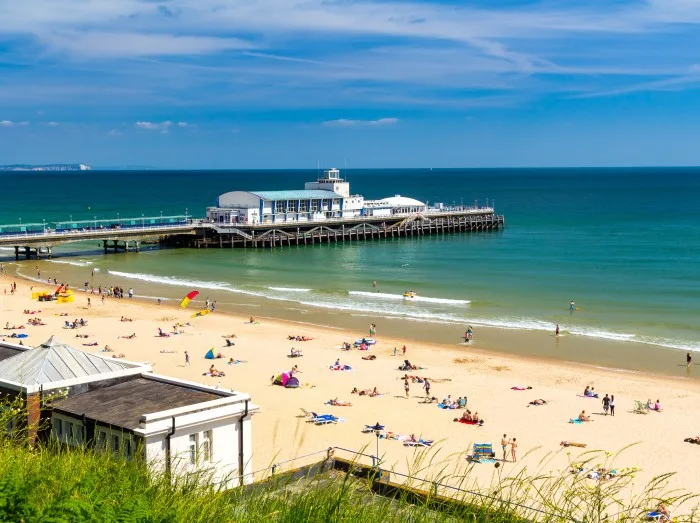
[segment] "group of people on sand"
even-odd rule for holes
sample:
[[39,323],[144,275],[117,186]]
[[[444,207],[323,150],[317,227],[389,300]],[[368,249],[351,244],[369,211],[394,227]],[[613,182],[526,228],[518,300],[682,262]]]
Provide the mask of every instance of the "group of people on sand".
[[351,390],[351,394],[357,394],[360,396],[364,396],[375,397],[381,395],[376,386],[372,389],[364,389],[360,390],[359,391],[357,387],[355,387]]
[[517,439],[514,437],[509,440],[507,434],[503,434],[501,442],[503,459],[504,462],[508,461],[507,458],[507,450],[510,445],[510,450],[512,461],[515,462],[517,461],[517,448],[518,446]]
[[[98,295],[104,298],[104,296],[113,297],[120,299],[124,297],[125,293],[123,288],[114,286],[106,287],[98,286],[97,290],[93,286],[90,291],[90,295]],[[134,294],[133,288],[129,288],[127,294],[129,298],[133,298]],[[84,289],[87,291],[87,281]]]
[[467,421],[474,423],[479,423],[483,421],[479,416],[478,412],[474,412],[473,415],[471,411],[467,409],[463,414],[461,418],[462,420]]
[[446,408],[451,409],[459,409],[466,408],[467,402],[467,396],[462,397],[460,396],[457,400],[453,400],[449,394],[448,396],[443,399],[442,403]]
[[289,335],[288,334],[287,339],[293,341],[301,341],[299,342],[311,341],[313,338],[301,335]]
[[213,377],[221,377],[225,376],[225,372],[217,370],[213,364],[212,364],[208,370],[205,374],[206,375]]
[[46,324],[42,322],[41,318],[37,317],[33,317],[35,318],[30,318],[27,323],[34,326],[41,326],[46,325]]
[[81,320],[76,319],[75,318],[73,322],[65,321],[64,324],[64,328],[72,329],[76,329],[87,325],[87,321],[82,318],[79,319]]
[[9,322],[6,322],[5,330],[14,330],[23,329],[26,328],[22,325],[18,326],[13,325],[11,326]]
[[661,403],[660,405],[660,401],[658,398],[655,403],[654,401],[653,403],[651,399],[648,399],[646,406],[648,410],[656,411],[657,412],[661,412],[662,410]]

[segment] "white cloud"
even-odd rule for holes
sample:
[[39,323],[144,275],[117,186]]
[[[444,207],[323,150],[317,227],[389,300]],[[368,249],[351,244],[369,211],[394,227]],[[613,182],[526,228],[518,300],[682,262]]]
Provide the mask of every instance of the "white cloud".
[[183,128],[188,127],[188,123],[183,121],[181,121],[177,123],[177,126]]
[[106,133],[109,135],[114,137],[121,136],[123,133],[117,129],[112,129]]
[[323,126],[336,127],[347,127],[380,126],[384,126],[393,125],[399,122],[399,118],[381,118],[374,120],[364,120],[342,119],[331,120],[323,122]]
[[45,124],[45,125],[51,127],[56,127],[60,125],[58,122],[52,121],[50,121]]
[[123,57],[178,56],[199,55],[228,50],[247,50],[252,48],[251,44],[240,39],[231,37],[223,38],[219,37],[179,35],[163,33],[112,32],[104,31],[82,32],[73,30],[59,33],[51,32],[41,35],[40,39],[57,50],[77,55],[96,57]]
[[14,122],[9,120],[0,120],[0,127],[10,127],[14,125]]
[[30,124],[30,122],[26,121],[21,121],[16,123],[18,124],[16,125],[22,126],[26,126]]
[[167,134],[173,123],[169,120],[158,123],[159,122],[141,121],[137,121],[134,126],[139,129],[147,130],[152,131],[159,131],[164,134]]

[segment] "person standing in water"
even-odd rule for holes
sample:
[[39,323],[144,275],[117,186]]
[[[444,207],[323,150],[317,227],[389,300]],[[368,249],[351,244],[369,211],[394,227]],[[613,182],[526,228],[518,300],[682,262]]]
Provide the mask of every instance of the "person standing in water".
[[692,357],[689,352],[688,352],[686,356],[687,366],[688,367],[690,367],[692,361]]
[[555,335],[558,336],[560,335],[560,327],[558,323],[556,326],[555,333]]
[[570,312],[573,313],[575,309],[575,305],[574,301],[571,301],[570,304]]
[[377,286],[377,282],[376,280],[372,282],[373,287],[376,291]]

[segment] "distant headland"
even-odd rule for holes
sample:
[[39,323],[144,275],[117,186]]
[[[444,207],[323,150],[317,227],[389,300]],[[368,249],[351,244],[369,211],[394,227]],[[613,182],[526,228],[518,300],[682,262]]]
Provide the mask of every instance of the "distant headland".
[[52,164],[40,165],[18,164],[12,164],[8,165],[0,165],[0,171],[86,171],[93,170],[91,166],[83,164]]

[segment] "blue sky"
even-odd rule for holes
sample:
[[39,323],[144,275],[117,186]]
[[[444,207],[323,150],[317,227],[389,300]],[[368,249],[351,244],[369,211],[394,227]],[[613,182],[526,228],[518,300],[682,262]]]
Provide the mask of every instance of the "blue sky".
[[97,166],[147,165],[156,167],[211,168],[316,167],[316,163],[360,167],[413,167],[641,165],[700,165],[700,0],[445,0],[0,0],[0,163],[84,162]]

